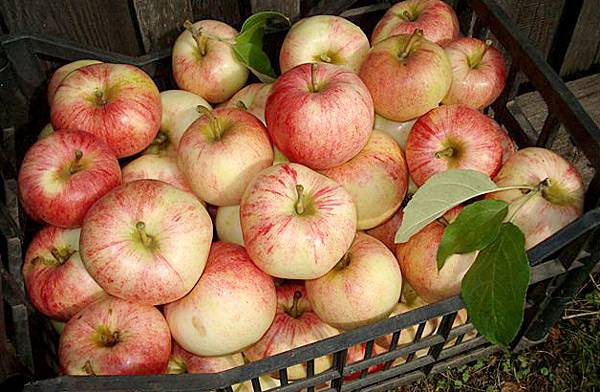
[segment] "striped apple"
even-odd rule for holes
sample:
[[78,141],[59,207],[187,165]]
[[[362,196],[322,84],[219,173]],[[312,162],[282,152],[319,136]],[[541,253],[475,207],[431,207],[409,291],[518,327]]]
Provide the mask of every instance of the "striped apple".
[[97,60],[86,59],[82,59],[64,65],[58,68],[53,74],[48,84],[47,93],[48,104],[51,105],[56,91],[61,82],[66,79],[69,74],[78,69],[88,65],[102,63]]
[[302,165],[291,163],[285,163],[267,168],[256,175],[244,193],[240,206],[240,218],[245,245],[249,255],[258,267],[272,276],[289,279],[313,279],[324,275],[336,264],[349,248],[355,235],[357,218],[356,209],[351,196],[343,187],[332,180]]
[[161,106],[159,92],[151,78],[142,70],[131,65],[102,63],[90,65],[74,71],[61,83],[56,91],[51,108],[51,121],[54,129],[65,129],[72,128],[90,132],[108,144],[118,158],[134,155],[147,147],[156,135],[159,129],[161,118]]
[[267,99],[272,89],[273,85],[272,83],[252,83],[243,88],[230,98],[224,106],[227,107],[233,107],[244,108],[260,120],[266,125],[265,116],[265,108]]

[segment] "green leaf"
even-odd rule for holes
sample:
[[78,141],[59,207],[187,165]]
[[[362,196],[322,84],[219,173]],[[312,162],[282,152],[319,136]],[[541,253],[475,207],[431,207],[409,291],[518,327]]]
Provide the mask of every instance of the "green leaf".
[[288,26],[292,25],[290,19],[285,15],[281,13],[273,11],[262,11],[254,14],[247,18],[243,24],[240,32],[243,33],[257,25],[264,26],[268,22],[273,20],[277,20],[285,22]]
[[410,237],[441,216],[448,210],[474,197],[497,190],[498,188],[488,176],[478,171],[463,169],[450,169],[433,175],[413,196],[405,208],[403,221],[396,234],[395,243],[407,242]]
[[478,331],[492,343],[507,346],[515,337],[522,323],[525,297],[530,278],[529,265],[525,249],[525,239],[523,234],[513,223],[503,223],[495,240],[479,253],[474,263],[463,278],[461,294],[472,322]]
[[489,245],[496,237],[500,229],[501,224],[508,212],[508,203],[500,200],[482,200],[471,204],[463,209],[455,220],[446,227],[442,237],[440,245],[437,252],[437,263],[438,269],[441,269],[445,261],[450,255],[458,253],[467,253],[482,249]]

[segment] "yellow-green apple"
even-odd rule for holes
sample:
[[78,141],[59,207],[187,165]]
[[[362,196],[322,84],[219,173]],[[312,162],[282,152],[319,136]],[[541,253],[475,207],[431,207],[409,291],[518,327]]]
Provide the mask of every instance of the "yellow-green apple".
[[393,36],[375,45],[370,51],[361,67],[359,75],[371,94],[373,99],[375,111],[380,115],[397,122],[406,122],[421,116],[438,105],[446,95],[450,87],[452,79],[452,69],[446,53],[440,46],[424,38],[420,29],[409,35],[405,34]]
[[[366,349],[366,343],[363,343],[350,347],[347,352],[346,361],[347,364],[352,364],[361,361],[365,359]],[[371,358],[384,353],[389,351],[377,344],[373,344],[371,352]],[[385,362],[370,366],[368,369],[368,374],[372,374],[381,370],[385,367]],[[352,380],[360,377],[361,373],[362,372],[358,371],[344,377],[345,380]]]
[[241,353],[235,353],[230,355],[209,357],[203,356],[198,356],[183,349],[183,348],[173,340],[172,345],[172,350],[169,361],[167,373],[172,374],[178,374],[187,373],[194,374],[217,373],[244,365],[244,359]]
[[[256,361],[302,346],[322,340],[339,334],[338,330],[323,322],[312,310],[311,304],[307,298],[305,289],[302,284],[290,283],[277,287],[277,309],[275,317],[268,330],[258,342],[243,351],[246,358],[251,361]],[[332,367],[332,359],[331,354],[314,359],[314,373],[318,374],[327,370]],[[287,372],[289,380],[298,380],[307,376],[305,363],[288,367]],[[279,378],[278,373],[272,376]]]
[[455,254],[448,257],[442,268],[438,271],[436,256],[444,230],[444,226],[440,222],[434,221],[415,234],[405,243],[397,244],[396,255],[402,272],[402,276],[422,299],[429,303],[436,302],[451,297],[460,293],[462,279],[475,260],[477,252],[462,254]]
[[81,226],[85,214],[92,204],[106,193],[121,183],[121,171],[117,160],[110,148],[96,137],[87,132],[72,130],[61,130],[33,144],[25,155],[18,175],[19,196],[25,210],[35,218],[59,227],[72,228]]
[[322,276],[334,267],[350,247],[355,235],[357,218],[356,209],[351,196],[343,187],[332,180],[302,165],[291,163],[284,163],[267,168],[255,176],[245,192],[240,205],[240,218],[244,241],[248,253],[256,265],[271,276],[288,279],[313,279]]
[[395,252],[396,245],[395,242],[395,236],[402,222],[403,216],[403,209],[399,208],[388,220],[373,228],[365,231],[367,234],[381,241],[385,245],[393,252]]
[[410,120],[406,122],[399,122],[391,120],[377,114],[375,116],[374,129],[384,132],[391,136],[396,141],[403,151],[405,150],[408,136],[409,133],[416,120]]
[[293,162],[298,162],[314,169],[325,169],[339,165],[351,159],[365,146],[371,133],[374,119],[373,102],[368,90],[355,73],[344,68],[329,64],[314,63],[297,66],[280,76],[274,85],[272,91],[267,100],[265,115],[268,130],[275,145]]
[[209,203],[218,206],[238,205],[243,193],[253,176],[265,168],[272,165],[273,159],[273,151],[269,137],[264,125],[254,116],[241,109],[231,108],[218,108],[211,111],[205,110],[205,114],[190,125],[180,140],[177,157],[177,163],[195,194]]
[[90,276],[82,262],[79,253],[79,243],[80,229],[63,229],[52,226],[46,226],[37,233],[32,240],[27,250],[22,270],[25,284],[30,300],[36,309],[45,315],[59,321],[67,321],[74,315],[93,302],[106,295],[104,291]]
[[205,267],[212,237],[212,223],[205,208],[193,194],[185,192],[163,182],[154,180],[137,180],[115,189],[96,202],[88,212],[81,231],[80,248],[81,257],[89,273],[103,289],[113,296],[139,303],[154,305],[171,302],[184,296],[193,288]]
[[446,44],[444,48],[452,67],[453,76],[450,89],[443,101],[444,104],[461,104],[477,109],[483,109],[496,100],[504,88],[507,74],[504,59],[499,50],[493,47],[491,40],[485,41],[469,37],[464,37],[452,41]]
[[315,313],[325,322],[337,328],[348,330],[369,324],[387,317],[400,298],[402,282],[401,272],[393,253],[380,241],[366,234],[359,232],[347,253],[341,259],[335,267],[322,277],[305,282],[307,294]]
[[374,29],[371,39],[373,46],[391,36],[402,34],[410,34],[416,29],[423,30],[425,38],[435,43],[439,43],[459,37],[460,33],[460,28],[458,19],[452,7],[440,0],[405,0],[397,3],[389,9],[378,23]]
[[146,154],[141,156],[124,166],[122,170],[122,177],[123,183],[127,183],[144,179],[149,179],[162,181],[186,192],[192,192],[185,178],[179,169],[175,157],[167,155]]
[[499,186],[521,185],[534,187],[531,191],[512,190],[497,192],[486,196],[492,199],[503,200],[510,203],[508,215],[513,223],[519,227],[525,236],[525,245],[528,250],[550,236],[577,218],[582,214],[585,188],[581,176],[575,167],[554,152],[543,148],[531,147],[517,151],[502,167],[494,178],[494,182]]
[[47,123],[42,129],[38,135],[38,140],[42,139],[50,135],[54,132],[54,128],[53,128],[51,123]]
[[479,171],[491,177],[499,170],[502,160],[502,149],[499,132],[503,132],[494,121],[487,116],[476,110],[462,105],[444,105],[434,109],[418,119],[412,128],[408,138],[406,150],[406,158],[410,174],[417,186],[421,186],[434,174],[450,169],[470,169]]
[[233,107],[244,108],[260,120],[265,124],[265,108],[267,99],[272,89],[273,85],[272,83],[252,83],[243,88],[230,98],[224,106],[227,107]]
[[205,271],[191,292],[179,300],[166,305],[164,312],[174,339],[186,350],[194,354],[204,356],[221,356],[238,352],[259,340],[274,320],[277,304],[275,286],[272,278],[256,267],[242,246],[215,241],[212,245]]
[[112,297],[108,297],[91,304],[72,318],[66,325],[60,337],[58,355],[62,374],[70,375],[116,375],[159,374],[164,372],[167,366],[171,349],[171,338],[168,326],[162,314],[153,306],[139,304]]
[[407,191],[408,177],[407,168],[402,151],[396,142],[385,133],[376,130],[372,133],[366,146],[351,160],[339,166],[321,171],[321,173],[334,180],[345,188],[352,196],[357,212],[357,230],[363,230],[372,228],[384,222],[393,215],[403,201]]
[[219,207],[217,211],[215,222],[216,229],[219,240],[225,242],[236,244],[244,246],[243,236],[240,221],[240,205],[230,206]]
[[98,60],[86,59],[82,59],[64,65],[58,68],[53,74],[48,84],[47,93],[48,104],[51,105],[53,100],[54,95],[57,89],[61,82],[67,78],[72,72],[78,69],[88,65],[102,63]]
[[118,158],[134,155],[146,148],[157,134],[161,119],[161,106],[159,92],[151,78],[142,70],[131,65],[102,63],[90,65],[74,71],[58,87],[51,106],[51,121],[54,129],[78,129],[92,133],[108,144]]
[[304,18],[295,23],[287,34],[282,44],[279,57],[280,67],[282,74],[300,64],[319,62],[332,64],[344,67],[356,73],[359,69],[369,50],[369,41],[362,29],[343,17],[331,15],[317,15],[310,17]]
[[160,93],[162,111],[160,131],[145,152],[151,154],[168,155],[175,156],[178,145],[181,138],[189,126],[198,118],[203,114],[197,109],[199,105],[207,108],[212,109],[210,105],[205,99],[193,93],[182,90],[168,90]]
[[235,29],[222,22],[214,20],[203,20],[195,23],[186,22],[184,26],[186,30],[180,34],[173,47],[172,60],[173,76],[179,88],[192,92],[202,97],[211,103],[217,103],[224,102],[245,85],[249,72],[247,68],[237,60],[231,47],[238,33]]

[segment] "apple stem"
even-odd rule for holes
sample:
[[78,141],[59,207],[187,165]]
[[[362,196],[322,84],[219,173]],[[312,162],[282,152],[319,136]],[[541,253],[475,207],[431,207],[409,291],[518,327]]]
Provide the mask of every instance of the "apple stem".
[[411,35],[407,43],[403,49],[399,56],[401,60],[402,59],[405,59],[410,53],[410,52],[415,45],[423,36],[423,30],[419,29],[415,29],[413,33]]
[[249,110],[245,103],[241,100],[238,100],[235,105],[236,108],[241,109],[245,111]]
[[81,170],[82,169],[81,164],[81,160],[83,156],[83,152],[81,150],[77,149],[76,151],[75,149],[75,160],[70,164],[69,169],[69,174],[73,174]]
[[143,245],[148,248],[152,245],[152,236],[148,235],[145,230],[145,223],[141,221],[140,221],[136,223],[136,228],[138,231],[141,240]]
[[520,205],[517,206],[508,219],[507,222],[512,222],[512,221],[520,210],[524,207],[523,206],[537,194],[541,192],[543,193],[550,184],[550,180],[547,178],[540,182],[537,186],[522,196],[518,200],[520,201]]
[[202,34],[202,28],[196,28],[192,22],[188,20],[186,20],[183,25],[186,30],[190,32],[196,43],[199,49],[201,56],[206,56],[206,48],[208,37]]
[[220,125],[217,118],[214,115],[211,110],[204,106],[198,104],[197,111],[201,114],[207,116],[209,121],[209,127],[211,135],[215,140],[220,140],[222,132]]
[[318,64],[316,63],[312,63],[311,66],[311,90],[312,92],[316,92],[318,91],[317,87],[316,78],[316,73]]
[[112,332],[112,335],[109,330],[108,333],[105,333],[101,334],[101,344],[105,347],[112,347],[116,345],[119,341],[119,332],[117,331]]
[[444,149],[436,152],[435,154],[435,158],[440,159],[444,159],[453,157],[454,153],[455,152],[453,147],[449,146]]
[[304,188],[302,185],[298,184],[296,186],[297,199],[294,206],[295,210],[298,215],[302,215],[303,214],[305,210],[304,206],[303,197]]
[[99,106],[105,106],[107,102],[106,99],[105,95],[100,89],[96,89],[94,93],[96,101],[96,105]]
[[62,264],[68,260],[75,252],[68,249],[61,251],[55,247],[52,247],[50,251],[54,259],[58,264]]
[[91,362],[88,360],[87,360],[82,368],[83,371],[88,375],[96,375],[95,371],[93,370]]
[[412,17],[412,16],[408,10],[404,10],[401,15],[406,21],[414,21]]
[[299,301],[302,296],[302,295],[301,291],[297,290],[296,290],[294,294],[292,306],[290,308],[287,313],[292,317],[295,318],[299,317],[303,312],[302,311],[299,307]]
[[467,58],[468,64],[470,68],[475,68],[479,65],[488,49],[493,45],[493,41],[489,39],[485,41],[485,45],[483,50],[480,54],[476,54],[473,58]]

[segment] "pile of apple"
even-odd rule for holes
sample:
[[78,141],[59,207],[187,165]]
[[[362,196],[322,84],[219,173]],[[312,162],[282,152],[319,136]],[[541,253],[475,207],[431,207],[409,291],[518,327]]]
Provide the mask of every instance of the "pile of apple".
[[[436,267],[436,253],[445,225],[459,214],[457,207],[403,244],[394,244],[394,236],[402,221],[402,202],[433,175],[453,167],[482,171],[500,184],[548,185],[512,221],[524,231],[529,249],[576,218],[582,213],[583,183],[571,164],[547,149],[527,148],[519,151],[503,128],[481,112],[501,94],[506,78],[504,59],[492,43],[460,36],[457,16],[449,6],[439,0],[409,0],[393,5],[376,27],[370,42],[360,28],[340,17],[325,15],[306,18],[293,25],[283,43],[279,60],[282,74],[274,84],[246,84],[250,71],[236,60],[229,43],[238,32],[222,22],[207,19],[187,26],[173,47],[173,76],[180,89],[160,93],[150,77],[135,66],[80,60],[56,70],[47,88],[52,122],[25,156],[19,174],[20,200],[29,217],[45,225],[33,239],[26,254],[23,273],[29,297],[40,313],[65,324],[60,338],[59,357],[62,373],[70,375],[106,375],[221,371],[339,334],[459,293],[461,280],[476,254],[452,255],[439,272]],[[520,189],[490,195],[510,202],[522,196]],[[349,349],[348,362],[359,360],[365,353],[365,344]],[[290,381],[307,376],[304,365],[287,369]],[[332,367],[331,355],[315,360],[316,373]],[[391,337],[382,337],[374,347],[374,354],[387,350]],[[403,331],[400,344],[411,342],[415,330]],[[434,332],[436,320],[430,320],[424,334]],[[278,383],[265,376],[263,388]],[[467,315],[461,312],[456,322],[465,322]],[[213,219],[218,238],[213,238]]]

